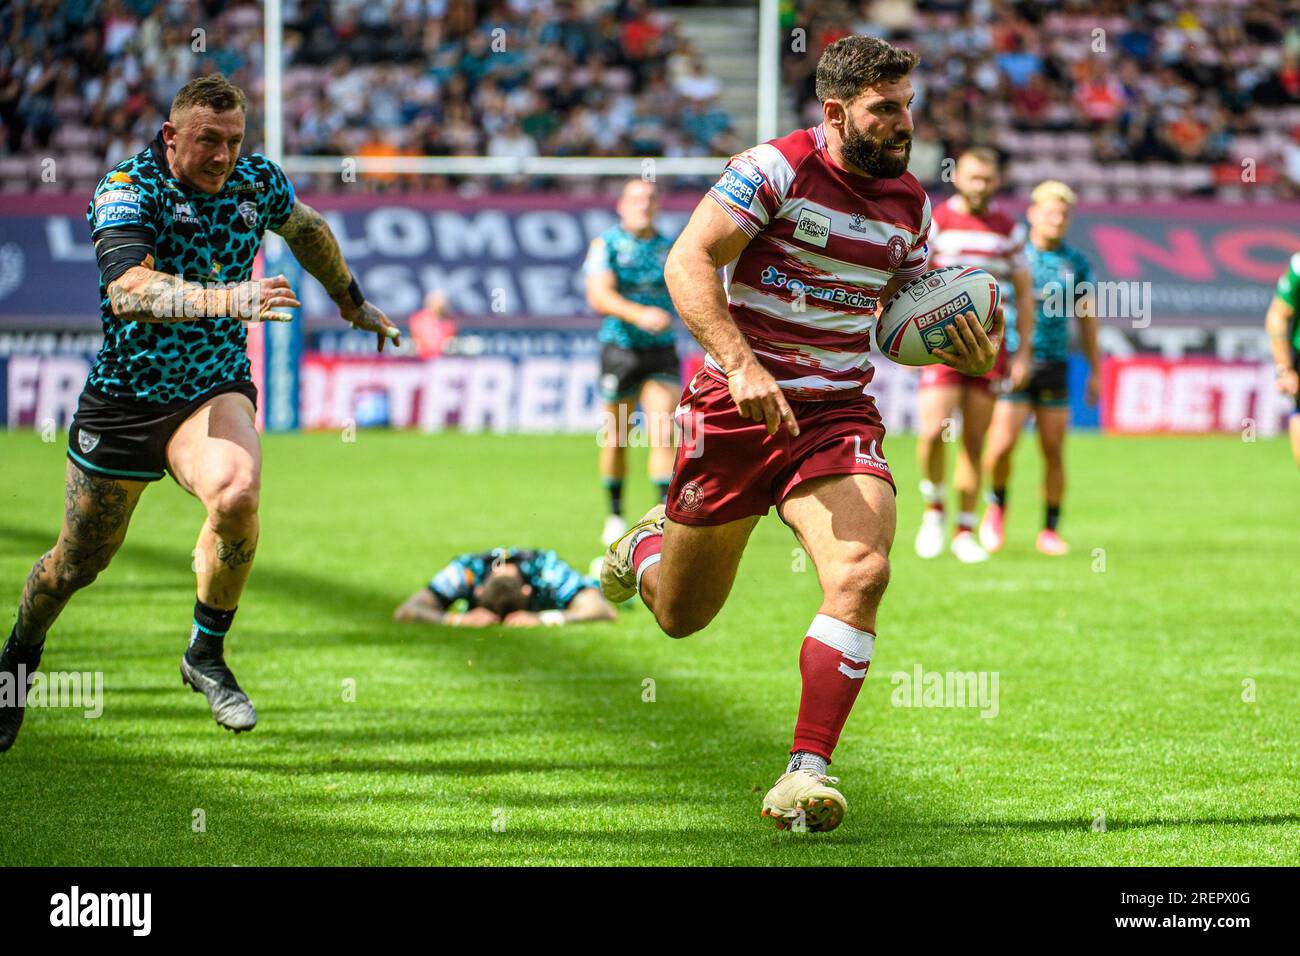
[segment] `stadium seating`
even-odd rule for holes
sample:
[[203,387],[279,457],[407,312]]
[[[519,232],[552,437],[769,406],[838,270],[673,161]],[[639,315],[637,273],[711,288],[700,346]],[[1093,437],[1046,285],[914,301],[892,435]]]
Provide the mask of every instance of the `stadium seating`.
[[[783,27],[804,31],[806,50],[784,45],[785,119],[792,124],[816,118],[811,71],[825,44],[850,31],[874,33],[919,51],[917,137],[938,138],[945,156],[978,143],[995,145],[1009,158],[1008,183],[1019,192],[1049,172],[1072,180],[1090,200],[1205,195],[1265,201],[1300,190],[1286,171],[1300,168],[1300,31],[1284,0],[1197,0],[1157,8],[1105,0],[985,3],[962,0],[800,0],[785,9]],[[307,155],[718,155],[741,149],[732,116],[719,105],[738,103],[742,81],[731,72],[720,82],[682,32],[672,8],[641,0],[511,0],[494,4],[460,0],[286,0],[285,150]],[[60,3],[55,0],[16,0],[0,15],[0,192],[81,191],[108,166],[142,147],[157,129],[174,88],[196,72],[221,68],[252,95],[249,148],[261,145],[261,5],[237,0],[209,0],[202,14],[153,0]],[[379,191],[455,187],[458,181],[440,177],[364,177],[361,187]],[[52,184],[40,177],[42,159],[53,158],[60,173]],[[317,177],[307,188],[339,188],[338,177]],[[1253,159],[1254,183],[1233,174]]]

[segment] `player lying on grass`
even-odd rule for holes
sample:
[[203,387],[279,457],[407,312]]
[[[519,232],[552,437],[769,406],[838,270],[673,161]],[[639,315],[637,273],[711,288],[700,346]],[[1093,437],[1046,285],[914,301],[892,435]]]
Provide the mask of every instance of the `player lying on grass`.
[[[132,513],[146,486],[168,475],[203,504],[207,514],[194,551],[198,588],[189,641],[179,666],[184,682],[205,695],[216,722],[236,732],[254,728],[256,712],[225,663],[223,646],[257,550],[261,453],[255,421],[256,388],[251,382],[242,319],[287,320],[299,302],[284,276],[250,279],[265,229],[280,233],[301,265],[319,280],[351,325],[377,333],[379,349],[398,332],[378,309],[364,300],[323,217],[299,201],[281,168],[258,154],[239,156],[245,133],[245,95],[218,74],[191,81],[177,93],[161,132],[147,149],[117,165],[99,184],[87,212],[98,263],[104,341],[70,426],[63,523],[56,544],[36,562],[25,583],[14,627],[0,654],[0,671],[15,675],[24,666],[28,686],[40,661],[47,632],[74,593],[95,581],[123,542]],[[13,745],[25,712],[17,701],[0,704],[0,751]]]
[[1300,465],[1300,373],[1296,372],[1300,359],[1300,251],[1290,258],[1287,269],[1279,279],[1266,316],[1266,325],[1276,369],[1276,384],[1279,391],[1295,401],[1295,408],[1289,418],[1289,432],[1294,459]]
[[[602,596],[599,582],[574,570],[553,551],[511,548],[501,548],[458,556],[434,576],[429,585],[413,593],[393,614],[396,621],[415,621],[461,627],[484,627],[499,624],[512,627],[555,626],[586,621],[613,621],[618,617],[614,607]],[[465,600],[468,610],[459,613],[449,609],[459,600]]]
[[1026,214],[1031,228],[1025,249],[1035,298],[1024,306],[1036,312],[1032,345],[1033,365],[1027,380],[1009,383],[997,401],[983,465],[988,475],[991,496],[980,526],[981,544],[992,553],[1004,546],[1004,521],[1014,448],[1031,412],[1034,416],[1044,463],[1044,524],[1036,540],[1036,550],[1052,557],[1068,553],[1068,546],[1057,531],[1065,487],[1064,446],[1070,418],[1069,375],[1069,316],[1077,316],[1081,345],[1091,368],[1086,387],[1086,401],[1095,405],[1100,395],[1097,325],[1091,296],[1080,296],[1077,302],[1064,303],[1063,290],[1072,287],[1091,288],[1092,268],[1083,253],[1064,242],[1076,196],[1066,184],[1049,179],[1035,187]]
[[[799,660],[803,687],[788,765],[762,803],[779,828],[834,829],[843,818],[847,803],[825,771],[872,659],[878,606],[889,579],[889,552],[895,532],[895,489],[883,449],[884,429],[873,399],[863,391],[872,376],[869,332],[881,300],[926,269],[930,203],[916,179],[906,172],[912,136],[910,73],[918,58],[875,38],[851,35],[829,44],[816,69],[816,92],[823,105],[823,122],[733,156],[721,179],[699,204],[669,256],[665,275],[680,315],[709,358],[686,388],[677,413],[683,429],[667,506],[656,507],[608,550],[602,572],[604,594],[617,604],[638,592],[666,634],[679,639],[706,627],[726,601],[751,530],[774,504],[816,567],[824,598],[803,639]],[[953,351],[936,354],[962,372],[978,376],[993,367],[1005,322],[999,310],[987,335],[972,312],[955,319]],[[735,649],[735,665],[744,667],[745,649]]]

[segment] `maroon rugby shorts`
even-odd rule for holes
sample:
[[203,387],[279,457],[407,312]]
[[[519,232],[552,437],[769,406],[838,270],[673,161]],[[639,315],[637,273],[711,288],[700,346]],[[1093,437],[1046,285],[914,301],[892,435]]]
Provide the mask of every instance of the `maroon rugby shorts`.
[[789,401],[801,433],[794,438],[784,425],[773,435],[768,435],[765,424],[741,417],[724,380],[707,367],[696,374],[684,390],[676,419],[681,431],[675,467],[668,494],[667,517],[676,522],[692,525],[716,525],[747,517],[767,514],[771,507],[779,504],[803,481],[829,475],[872,474],[895,486],[883,450],[885,430],[873,399],[866,395],[839,401]]

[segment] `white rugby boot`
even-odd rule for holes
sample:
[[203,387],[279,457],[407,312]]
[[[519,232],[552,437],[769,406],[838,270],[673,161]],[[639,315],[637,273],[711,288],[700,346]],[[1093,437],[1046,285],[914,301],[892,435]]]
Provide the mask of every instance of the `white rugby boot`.
[[624,602],[637,593],[637,582],[636,569],[633,564],[633,554],[636,544],[647,534],[662,534],[666,518],[665,505],[657,504],[647,512],[644,517],[608,546],[600,575],[601,587],[606,598],[616,605]]
[[942,510],[927,508],[923,513],[922,521],[915,540],[916,554],[925,559],[931,559],[940,556],[944,550],[945,532],[945,515]]
[[800,769],[783,774],[765,796],[761,815],[772,819],[779,830],[805,830],[809,832],[821,832],[833,830],[841,823],[847,811],[847,800],[833,785],[840,783],[838,778],[815,773],[808,770]]

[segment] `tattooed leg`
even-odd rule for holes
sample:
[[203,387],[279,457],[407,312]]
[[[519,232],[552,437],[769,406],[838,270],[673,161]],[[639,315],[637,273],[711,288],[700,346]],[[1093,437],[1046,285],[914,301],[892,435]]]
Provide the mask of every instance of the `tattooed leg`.
[[198,538],[195,555],[198,600],[212,608],[235,610],[251,569],[259,534],[258,507],[259,502],[260,448],[252,403],[239,393],[225,393],[204,404],[176,431],[168,447],[169,466],[178,483],[203,503],[208,515]]
[[239,510],[210,511],[199,537],[196,549],[197,597],[211,607],[230,610],[236,608],[251,569],[258,536],[259,524],[256,511]]
[[19,607],[18,628],[22,641],[35,644],[43,640],[50,627],[76,591],[88,586],[109,563],[124,539],[131,515],[147,483],[111,479],[90,475],[69,460],[65,489],[65,516],[57,543],[36,562],[28,576]]

